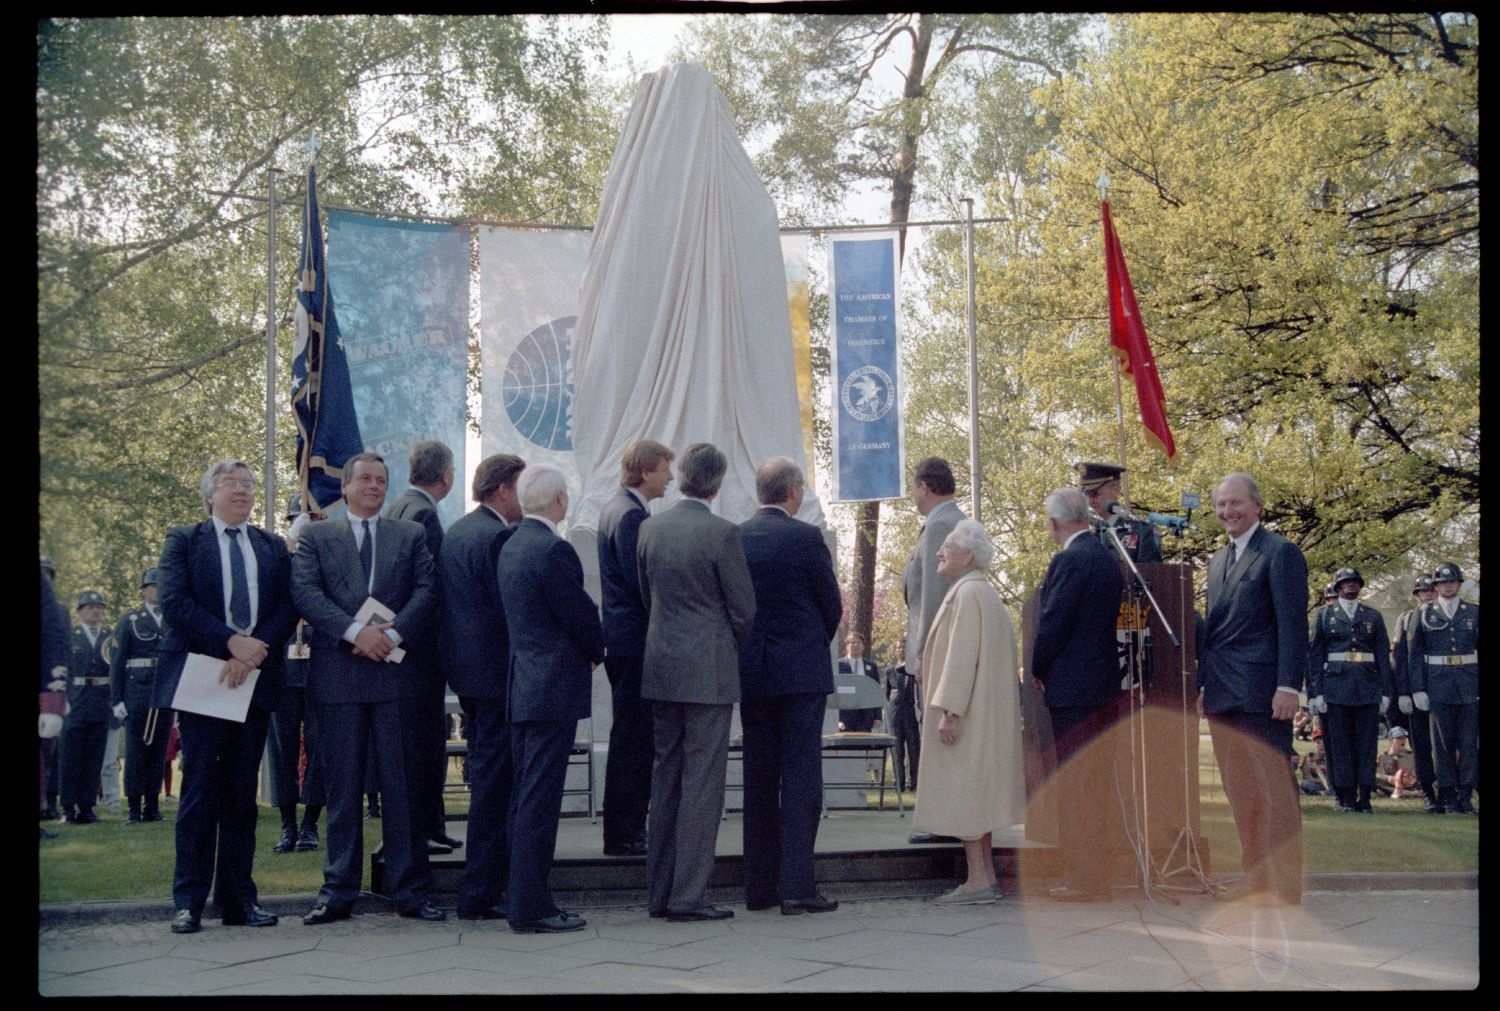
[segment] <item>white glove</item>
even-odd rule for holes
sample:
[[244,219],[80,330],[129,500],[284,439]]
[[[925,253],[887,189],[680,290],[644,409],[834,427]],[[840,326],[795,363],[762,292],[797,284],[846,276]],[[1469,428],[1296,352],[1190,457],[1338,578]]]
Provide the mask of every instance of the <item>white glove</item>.
[[1318,714],[1326,714],[1327,710],[1327,705],[1324,695],[1319,695],[1309,700],[1308,708],[1311,713]]
[[127,713],[126,707],[124,703],[120,702],[113,707],[113,713],[116,719],[121,720],[125,720]]
[[1412,699],[1413,703],[1418,710],[1425,712],[1429,711],[1429,701],[1427,693],[1422,691],[1413,692]]
[[1380,706],[1379,712],[1383,713],[1387,711],[1390,701],[1388,696],[1381,695]]
[[1404,714],[1411,714],[1413,707],[1413,701],[1411,696],[1402,694],[1398,698],[1398,707],[1400,712]]
[[59,735],[62,728],[63,721],[62,717],[52,713],[41,713],[39,717],[38,732],[40,738],[47,739],[54,738]]
[[67,687],[67,683],[68,669],[66,665],[57,665],[51,670],[52,680],[48,685],[48,690],[53,691],[65,691]]

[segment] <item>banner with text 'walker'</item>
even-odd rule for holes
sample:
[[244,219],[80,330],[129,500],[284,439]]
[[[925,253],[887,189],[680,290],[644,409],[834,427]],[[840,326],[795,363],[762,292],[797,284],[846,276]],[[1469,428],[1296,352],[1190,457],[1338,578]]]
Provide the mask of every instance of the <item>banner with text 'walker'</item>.
[[898,234],[892,231],[845,238],[834,236],[829,241],[829,274],[832,372],[833,494],[834,501],[863,501],[901,498],[904,494],[904,445],[900,406],[901,391],[897,259]]

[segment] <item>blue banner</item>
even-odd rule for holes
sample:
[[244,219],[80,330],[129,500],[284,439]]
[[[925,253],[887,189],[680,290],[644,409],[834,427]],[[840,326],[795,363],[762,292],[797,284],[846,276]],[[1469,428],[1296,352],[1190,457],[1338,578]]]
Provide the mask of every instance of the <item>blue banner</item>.
[[342,468],[347,459],[363,450],[344,347],[325,264],[324,234],[319,213],[315,169],[308,169],[301,228],[301,253],[298,278],[295,341],[293,350],[291,400],[297,427],[296,457],[302,510],[325,511],[342,499]]
[[330,269],[338,289],[343,338],[365,448],[384,457],[390,469],[390,502],[409,486],[409,453],[414,444],[427,440],[441,441],[453,451],[458,485],[438,506],[445,528],[463,514],[468,497],[464,490],[467,339],[470,283],[468,227],[402,222],[343,212],[329,212]]
[[838,501],[867,501],[904,497],[904,445],[900,406],[901,395],[896,232],[857,238],[832,238],[830,242],[830,314],[832,321],[833,500]]

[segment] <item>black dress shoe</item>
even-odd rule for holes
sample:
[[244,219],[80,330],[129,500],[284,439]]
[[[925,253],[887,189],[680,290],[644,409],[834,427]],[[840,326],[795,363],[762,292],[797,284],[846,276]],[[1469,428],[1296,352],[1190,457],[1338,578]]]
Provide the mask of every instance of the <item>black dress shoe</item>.
[[429,856],[448,854],[453,852],[452,848],[433,840],[426,840],[426,851]]
[[581,929],[588,923],[585,919],[566,912],[559,912],[558,914],[537,920],[511,924],[511,930],[517,934],[540,933],[562,933]]
[[253,904],[245,908],[238,910],[225,910],[222,917],[222,925],[227,926],[239,926],[260,927],[275,926],[279,921],[279,917],[271,913],[258,904]]
[[399,915],[404,918],[418,919],[429,922],[437,922],[446,920],[446,914],[429,902],[424,901],[416,905],[400,910]]
[[42,818],[55,821],[59,819],[60,815],[58,809],[54,806],[48,806],[42,813]]
[[73,824],[92,824],[97,823],[100,819],[91,811],[81,811],[71,816],[67,820]]
[[58,833],[53,832],[39,826],[39,839],[53,839],[58,837]]
[[907,841],[912,844],[955,844],[961,842],[957,837],[923,832],[911,834]]
[[173,934],[188,934],[198,932],[201,928],[200,917],[187,909],[182,909],[177,912],[171,924],[170,929]]
[[666,910],[648,910],[648,914],[651,919],[666,919],[669,915]]
[[273,847],[273,852],[280,854],[289,853],[294,851],[297,839],[296,830],[291,826],[283,826],[279,839]]
[[348,919],[352,911],[348,908],[337,909],[324,902],[320,902],[313,907],[311,911],[302,918],[304,925],[314,926],[333,922]]
[[311,852],[319,849],[319,838],[316,828],[307,824],[303,824],[299,832],[294,847],[295,852]]
[[137,811],[130,811],[127,816],[126,823],[129,824],[138,824],[142,823],[142,815]]
[[785,900],[781,902],[781,911],[783,915],[797,915],[803,913],[815,913],[830,912],[836,910],[840,904],[836,901],[829,899],[815,892],[811,897],[793,900]]
[[732,918],[734,914],[732,910],[722,909],[712,905],[705,905],[695,910],[687,911],[668,911],[667,919],[671,922],[683,922],[714,921]]
[[159,822],[164,820],[163,816],[158,809],[153,808],[144,812],[142,816],[142,821],[147,822]]
[[1447,813],[1447,809],[1444,804],[1434,799],[1428,799],[1425,805],[1425,813],[1441,815]]
[[1109,891],[1093,891],[1078,889],[1067,886],[1058,886],[1048,890],[1048,897],[1057,901],[1070,902],[1095,902],[1108,900],[1110,896]]
[[507,918],[506,907],[498,903],[489,907],[474,909],[467,908],[460,906],[455,914],[459,920],[503,920]]
[[463,847],[463,841],[446,834],[445,832],[440,832],[430,837],[430,841],[437,844],[448,847],[450,851]]
[[767,900],[746,900],[746,911],[760,911],[770,909],[778,905],[778,900],[773,899]]
[[607,856],[620,856],[643,857],[648,853],[646,842],[637,840],[622,844],[604,846],[603,852]]

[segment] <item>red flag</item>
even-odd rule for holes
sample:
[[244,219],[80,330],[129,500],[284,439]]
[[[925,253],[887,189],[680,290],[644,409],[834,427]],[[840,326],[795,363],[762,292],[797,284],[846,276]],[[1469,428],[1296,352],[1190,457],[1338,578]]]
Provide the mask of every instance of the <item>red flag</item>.
[[1151,442],[1163,451],[1170,463],[1176,454],[1175,445],[1166,416],[1164,395],[1151,348],[1139,312],[1122,249],[1113,228],[1108,201],[1101,202],[1105,247],[1110,323],[1110,344],[1124,372],[1133,376],[1143,425]]

